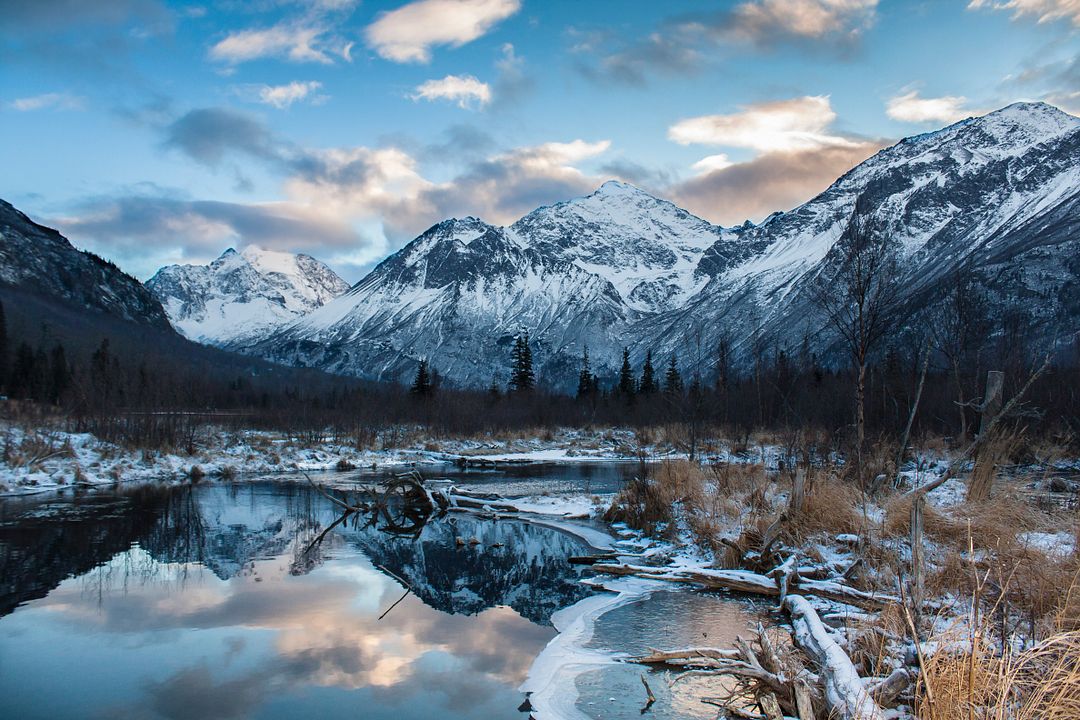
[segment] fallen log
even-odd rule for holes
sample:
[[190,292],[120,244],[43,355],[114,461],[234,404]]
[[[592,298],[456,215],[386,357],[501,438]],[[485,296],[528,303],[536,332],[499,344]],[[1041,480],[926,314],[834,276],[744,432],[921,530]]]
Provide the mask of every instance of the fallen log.
[[874,700],[864,679],[860,677],[849,657],[828,631],[807,599],[799,595],[788,595],[783,605],[791,617],[795,642],[819,668],[824,687],[826,704],[833,717],[843,720],[885,720],[885,713]]
[[868,690],[880,706],[891,706],[900,694],[909,687],[912,681],[910,672],[904,668],[897,668],[887,677],[867,682]]
[[665,651],[650,648],[650,654],[632,658],[633,663],[654,665],[658,664],[684,667],[694,664],[718,664],[713,661],[732,660],[737,659],[742,656],[739,650],[714,648],[687,648]]
[[700,585],[706,589],[721,590],[771,597],[780,597],[782,592],[782,579],[788,577],[789,590],[794,589],[826,599],[844,603],[871,610],[879,610],[892,603],[899,602],[899,598],[891,595],[862,591],[834,581],[807,580],[794,575],[775,578],[749,571],[705,568],[685,569],[642,566],[623,564],[619,565],[598,563],[593,566],[593,570],[600,573],[623,576],[632,575],[648,579]]

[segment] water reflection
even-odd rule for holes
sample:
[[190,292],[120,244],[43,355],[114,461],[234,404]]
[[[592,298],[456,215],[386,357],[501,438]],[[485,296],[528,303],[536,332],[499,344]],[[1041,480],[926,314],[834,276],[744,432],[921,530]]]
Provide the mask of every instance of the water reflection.
[[[680,591],[656,592],[643,600],[616,609],[601,617],[587,647],[632,655],[646,654],[652,649],[675,649],[685,647],[732,647],[737,637],[749,638],[761,615],[750,603],[719,594]],[[675,720],[705,720],[717,717],[717,707],[700,702],[703,697],[722,696],[732,688],[732,680],[724,677],[687,677],[672,685],[665,673],[647,670],[635,664],[614,664],[584,673],[577,680],[578,706],[585,715],[596,720],[637,716],[646,699],[641,677],[646,674],[657,700],[651,711],[654,715]]]
[[[585,591],[565,557],[584,551],[581,542],[559,532],[514,521],[458,516],[429,523],[415,540],[388,535],[356,518],[341,522],[318,543],[312,542],[340,517],[329,502],[305,486],[257,483],[141,491],[106,497],[4,506],[0,518],[1,608],[10,615],[0,620],[0,717],[234,718],[239,717],[510,718],[521,699],[516,690],[534,657],[555,632],[547,625],[551,612],[580,598]],[[394,576],[402,578],[413,591],[396,605],[404,590]],[[458,547],[457,537],[478,539],[478,544]]]

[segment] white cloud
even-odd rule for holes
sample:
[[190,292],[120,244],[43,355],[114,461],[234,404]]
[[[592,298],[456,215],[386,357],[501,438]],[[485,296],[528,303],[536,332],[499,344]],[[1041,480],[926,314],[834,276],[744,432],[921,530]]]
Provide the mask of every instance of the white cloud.
[[969,9],[989,8],[995,10],[1012,10],[1014,19],[1029,15],[1036,17],[1038,23],[1044,23],[1063,19],[1071,21],[1074,26],[1080,27],[1080,0],[971,0],[968,6]]
[[822,192],[842,174],[869,157],[887,143],[883,142],[866,142],[848,147],[824,147],[807,150],[764,153],[750,160],[705,170],[683,182],[668,187],[666,193],[678,205],[710,221],[724,225],[740,224],[747,219],[759,221],[774,211],[793,208]]
[[572,164],[597,156],[607,151],[611,144],[608,140],[592,142],[577,139],[567,143],[554,142],[545,143],[540,145],[518,148],[497,158],[501,160],[509,160],[523,167],[535,170],[550,170],[557,169],[578,172]]
[[[331,65],[330,49],[324,36],[329,31],[323,26],[292,22],[283,22],[270,28],[253,30],[244,30],[232,33],[214,45],[210,50],[210,58],[234,64],[266,57],[283,57],[296,62],[314,62]],[[348,45],[336,51],[348,58]]]
[[411,97],[415,100],[423,99],[430,101],[442,99],[454,101],[463,109],[486,105],[491,101],[492,95],[489,85],[470,75],[460,76],[448,75],[440,80],[429,80],[418,86]]
[[[286,108],[298,101],[302,100],[315,93],[323,86],[319,81],[294,81],[286,84],[274,86],[268,85],[257,86],[257,95],[259,102],[270,105],[280,109]],[[326,96],[314,95],[312,99],[317,100]]]
[[735,33],[757,41],[764,41],[776,33],[807,38],[820,38],[827,35],[850,33],[856,34],[873,22],[878,0],[755,0],[739,4],[732,12],[732,22],[730,28]]
[[729,158],[727,154],[719,154],[708,156],[698,161],[692,165],[692,169],[699,174],[707,174],[715,171],[727,169],[733,165],[732,161]]
[[886,111],[890,118],[904,122],[917,123],[936,122],[950,124],[969,117],[976,113],[965,108],[968,99],[962,96],[945,96],[934,98],[921,98],[916,90],[911,91],[894,97],[887,102]]
[[747,148],[763,152],[804,150],[827,147],[852,147],[857,144],[849,139],[828,133],[829,127],[836,117],[826,96],[808,96],[788,100],[760,103],[746,106],[736,113],[725,115],[710,115],[681,120],[669,128],[668,138],[682,145],[697,144]]
[[431,60],[431,47],[438,45],[461,46],[484,35],[497,23],[516,13],[521,8],[520,0],[418,0],[395,10],[381,14],[376,21],[365,29],[366,43],[383,58],[397,62],[413,62],[426,63]]
[[9,107],[15,110],[24,112],[45,109],[79,110],[84,109],[84,99],[67,93],[47,93],[35,96],[15,99],[9,103]]

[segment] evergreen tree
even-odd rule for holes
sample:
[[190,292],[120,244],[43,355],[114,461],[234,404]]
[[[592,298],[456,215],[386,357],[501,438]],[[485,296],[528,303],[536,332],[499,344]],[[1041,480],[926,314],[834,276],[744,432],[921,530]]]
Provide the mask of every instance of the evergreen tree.
[[111,393],[111,368],[112,364],[108,338],[105,338],[91,356],[90,375],[91,385],[94,392],[94,400],[101,402],[107,401]]
[[584,349],[582,358],[577,391],[577,396],[579,399],[591,395],[593,390],[593,379],[587,345]]
[[501,398],[501,388],[497,376],[493,375],[488,391],[490,399],[494,402]]
[[411,395],[420,397],[428,397],[432,392],[432,383],[427,359],[420,359],[415,378],[410,390]]
[[622,366],[620,370],[618,388],[618,392],[628,398],[633,396],[635,392],[635,382],[629,358],[629,349],[624,347]]
[[656,381],[654,368],[652,362],[652,355],[651,350],[648,350],[644,362],[639,389],[640,394],[647,396],[656,393],[659,388]]
[[0,394],[2,394],[6,385],[9,367],[8,362],[8,342],[6,324],[6,317],[4,311],[3,303],[0,301]]
[[732,367],[731,348],[730,342],[726,334],[720,338],[717,347],[717,359],[716,391],[727,391],[731,379],[730,375]]
[[29,344],[22,342],[17,349],[12,364],[8,388],[12,398],[32,398],[36,372],[34,352]]
[[48,400],[54,404],[58,404],[69,387],[71,379],[71,371],[67,361],[64,349],[61,344],[57,344],[52,350],[50,360],[50,377],[48,395]]
[[528,332],[524,332],[516,338],[511,355],[511,368],[510,387],[511,391],[524,392],[531,390],[535,384],[535,377],[532,364],[532,356]]
[[671,354],[669,364],[665,375],[664,384],[664,392],[669,395],[681,393],[683,389],[683,382],[680,374],[677,368],[677,360],[675,354]]
[[34,356],[34,368],[29,395],[32,399],[38,402],[42,402],[47,399],[49,387],[49,360],[48,355],[43,347],[39,346]]

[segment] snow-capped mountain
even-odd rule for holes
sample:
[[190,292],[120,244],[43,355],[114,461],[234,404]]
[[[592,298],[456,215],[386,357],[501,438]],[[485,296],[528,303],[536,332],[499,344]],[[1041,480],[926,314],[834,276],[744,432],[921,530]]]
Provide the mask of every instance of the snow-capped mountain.
[[175,328],[190,339],[223,347],[261,337],[325,304],[348,290],[349,285],[324,264],[307,255],[286,253],[249,246],[239,253],[230,248],[207,266],[173,265],[160,269],[146,285],[159,298]]
[[376,379],[407,380],[419,358],[429,357],[445,379],[476,387],[504,377],[511,338],[522,329],[530,331],[540,375],[548,384],[566,387],[574,382],[579,357],[586,344],[601,375],[613,372],[626,345],[638,363],[646,351],[677,353],[688,370],[709,375],[715,345],[722,333],[734,342],[736,354],[746,360],[752,344],[772,348],[795,347],[806,338],[824,352],[834,343],[809,295],[809,284],[838,261],[835,246],[849,224],[858,198],[901,254],[902,294],[911,304],[932,302],[961,267],[975,278],[1002,307],[1025,313],[1031,323],[1080,319],[1080,119],[1042,103],[1023,103],[898,142],[851,170],[820,195],[790,212],[773,214],[760,224],[722,229],[631,186],[611,181],[589,196],[541,208],[503,229],[474,218],[444,220],[384,261],[350,291],[246,349],[272,359]]
[[507,228],[494,227],[475,218],[453,219],[437,224],[383,262],[349,292],[252,349],[256,353],[294,363],[322,367],[337,372],[397,380],[408,376],[418,357],[439,357],[439,371],[456,382],[481,386],[492,381],[492,354],[504,355],[514,335],[523,328],[532,330],[550,372],[571,373],[584,341],[612,348],[625,342],[624,329],[645,317],[676,309],[709,281],[698,269],[702,256],[716,244],[733,241],[723,230],[623,182],[608,182],[590,196],[539,209]]

